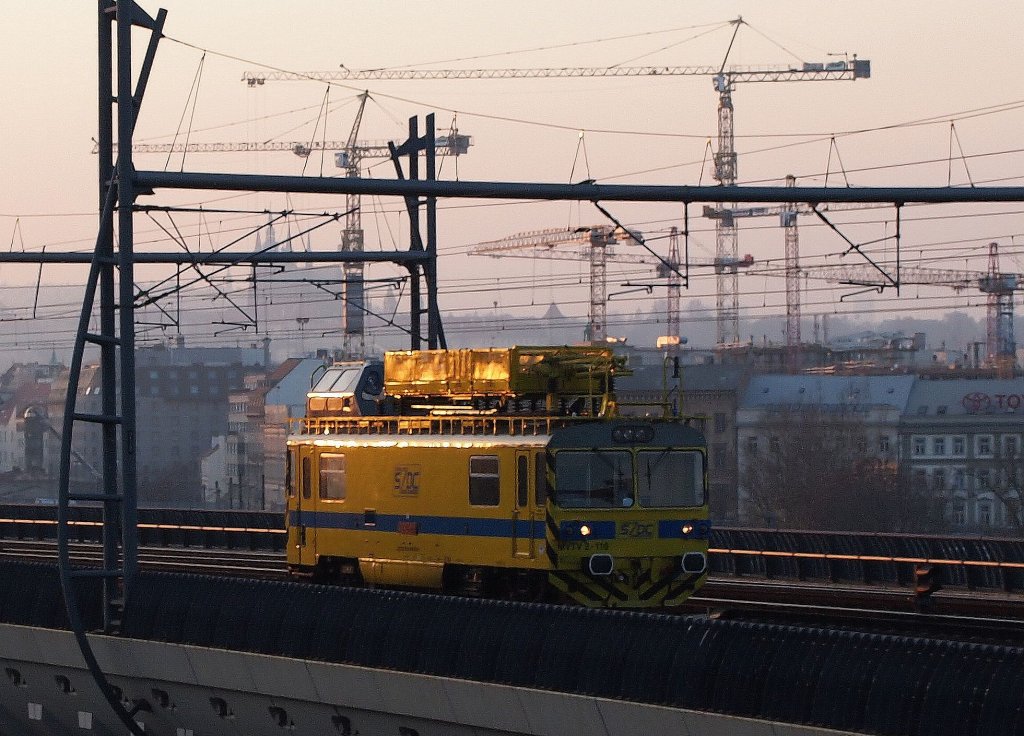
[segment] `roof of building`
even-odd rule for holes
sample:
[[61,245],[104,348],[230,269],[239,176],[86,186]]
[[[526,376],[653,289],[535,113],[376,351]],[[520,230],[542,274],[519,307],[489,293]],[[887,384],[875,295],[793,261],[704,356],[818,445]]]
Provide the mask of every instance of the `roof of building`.
[[[268,379],[264,399],[267,404],[274,403],[279,404],[304,405],[307,393],[310,387],[309,380],[316,368],[323,365],[323,360],[316,358],[288,358]],[[303,380],[299,383],[286,385],[283,381],[296,372]]]
[[19,416],[32,404],[45,405],[50,395],[51,385],[47,383],[30,382],[22,384],[14,393],[12,397],[0,408],[0,423],[6,424],[10,419],[13,413]]
[[[684,391],[738,391],[742,386],[746,371],[744,367],[736,365],[687,365],[679,367]],[[672,368],[659,365],[631,366],[632,375],[617,377],[615,384],[617,391],[640,391],[661,390],[667,382],[669,388],[674,388],[678,380],[672,377]]]
[[830,376],[808,375],[769,375],[754,376],[750,381],[740,403],[741,408],[754,408],[766,406],[813,407],[811,406],[862,408],[888,406],[904,411],[916,378],[910,375],[888,376]]
[[748,373],[746,367],[737,365],[705,364],[681,366],[681,371],[684,391],[722,391],[737,390],[741,388]]
[[913,389],[906,412],[908,416],[924,416],[996,414],[1024,414],[1024,379],[952,379],[948,380],[918,380]]

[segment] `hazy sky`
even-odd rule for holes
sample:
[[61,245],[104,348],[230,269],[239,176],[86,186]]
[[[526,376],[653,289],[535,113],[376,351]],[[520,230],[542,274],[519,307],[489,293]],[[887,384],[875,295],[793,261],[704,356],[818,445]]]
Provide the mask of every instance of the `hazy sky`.
[[[1018,2],[842,3],[790,2],[487,2],[295,2],[169,0],[166,30],[135,140],[213,142],[346,139],[360,89],[372,93],[359,136],[364,140],[403,139],[408,116],[434,111],[443,130],[455,124],[475,142],[467,156],[443,162],[441,178],[565,182],[590,178],[609,183],[713,183],[708,140],[715,148],[717,96],[708,77],[386,82],[329,86],[311,82],[275,82],[251,90],[240,80],[242,72],[267,66],[299,71],[431,65],[441,68],[721,64],[731,33],[728,19],[744,16],[729,64],[775,65],[858,57],[871,60],[873,78],[854,82],[740,84],[733,95],[740,183],[782,184],[787,173],[807,185],[872,185],[1021,184],[1024,91],[1019,36],[1024,10]],[[0,247],[31,250],[89,249],[95,234],[97,190],[92,138],[96,133],[96,23],[94,2],[6,3],[0,52],[7,87],[0,156]],[[443,202],[439,224],[444,306],[537,315],[552,301],[563,301],[566,314],[586,315],[586,290],[564,284],[585,279],[585,263],[469,258],[466,246],[527,230],[606,223],[589,204]],[[904,212],[904,259],[944,268],[984,268],[987,242],[1000,241],[1004,270],[1023,270],[1024,222],[1018,205],[910,208]],[[837,303],[846,288],[811,282],[804,312],[862,312],[868,320],[901,308],[934,317],[945,309],[983,303],[978,294],[907,288],[902,299],[861,297]],[[300,159],[289,153],[190,154],[184,161],[153,154],[136,156],[138,168],[338,175],[330,157]],[[240,208],[293,208],[339,212],[345,198],[189,193],[161,193],[153,202]],[[396,201],[364,199],[362,207],[367,249],[405,247],[408,230]],[[175,222],[196,248],[223,244],[255,223],[238,215],[181,216]],[[892,210],[834,214],[853,241],[874,241],[879,258],[892,253]],[[667,228],[681,221],[680,206],[616,204],[616,216],[649,235],[663,253]],[[773,277],[742,277],[742,318],[783,313],[783,281]],[[782,258],[783,238],[775,218],[743,222],[739,249],[760,261]],[[846,245],[811,218],[802,218],[801,253],[805,264],[833,262]],[[712,223],[694,217],[691,255],[710,258],[715,242]],[[137,218],[139,249],[174,250],[155,223]],[[696,278],[684,298],[714,305],[714,277]],[[38,268],[4,266],[3,285],[34,285]],[[82,283],[84,270],[46,268],[43,285]],[[649,278],[632,266],[609,267],[609,293],[625,280]],[[31,306],[32,289],[5,289],[1,300],[10,307]],[[335,250],[339,232],[332,225],[311,239],[313,249]],[[45,288],[40,302],[63,303],[70,291]],[[627,309],[649,309],[665,296],[659,289]],[[369,176],[390,177],[390,163],[369,161]],[[380,266],[370,276],[398,273]]]

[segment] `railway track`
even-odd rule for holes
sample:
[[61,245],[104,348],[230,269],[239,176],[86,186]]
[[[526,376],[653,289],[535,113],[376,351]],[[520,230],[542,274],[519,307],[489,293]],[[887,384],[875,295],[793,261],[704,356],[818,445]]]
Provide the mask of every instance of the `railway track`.
[[[285,560],[280,552],[209,549],[182,547],[139,547],[139,564],[147,569],[187,573],[225,575],[251,578],[286,579],[287,575]],[[54,562],[57,558],[57,545],[55,541],[45,540],[0,540],[0,558],[28,561]],[[72,563],[86,567],[99,566],[102,561],[102,548],[96,543],[73,543],[68,546]]]
[[[921,601],[906,589],[873,586],[826,585],[795,581],[736,579],[712,576],[700,592],[677,611],[737,620],[840,627],[916,636],[927,635],[980,642],[1024,645],[1024,596],[945,591]],[[283,580],[287,578],[285,560],[279,551],[140,546],[139,564],[146,569],[186,573]],[[0,540],[0,558],[53,562],[58,558],[55,540],[6,540]],[[96,543],[72,543],[69,548],[73,563],[84,566],[100,565],[102,548]]]

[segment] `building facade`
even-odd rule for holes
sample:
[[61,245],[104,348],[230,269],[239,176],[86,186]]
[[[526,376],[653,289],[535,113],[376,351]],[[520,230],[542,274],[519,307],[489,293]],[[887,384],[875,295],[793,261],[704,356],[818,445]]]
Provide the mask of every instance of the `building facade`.
[[917,379],[901,424],[901,452],[906,470],[917,487],[925,487],[946,501],[947,522],[952,529],[985,533],[997,529],[1021,529],[1024,525],[1021,512],[1022,454],[1024,439],[1024,380],[971,379],[929,380]]
[[752,378],[744,391],[736,416],[739,476],[737,506],[741,522],[759,526],[773,523],[754,502],[747,480],[751,467],[770,455],[779,453],[788,433],[794,433],[800,423],[815,426],[831,427],[836,433],[836,441],[848,440],[863,445],[851,449],[864,456],[885,463],[898,464],[901,423],[915,380],[913,376],[829,376],[807,375],[760,375]]

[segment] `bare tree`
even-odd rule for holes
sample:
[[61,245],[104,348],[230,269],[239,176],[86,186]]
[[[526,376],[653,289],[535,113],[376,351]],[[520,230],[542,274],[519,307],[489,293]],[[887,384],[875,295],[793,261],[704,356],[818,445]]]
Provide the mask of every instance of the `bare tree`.
[[742,472],[743,485],[757,517],[752,522],[798,529],[842,530],[897,532],[904,531],[932,531],[941,524],[942,502],[925,488],[918,488],[901,473],[894,459],[875,454],[862,417],[858,414],[814,410],[774,412],[762,426],[768,442],[759,444],[756,454],[748,457]]
[[1007,526],[1019,532],[1024,530],[1024,504],[1022,500],[1024,493],[1024,459],[1015,445],[1011,447],[1004,445],[1001,455],[995,462],[992,471],[989,486],[986,490],[992,493],[997,502],[1003,505],[1006,512]]

